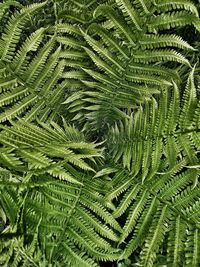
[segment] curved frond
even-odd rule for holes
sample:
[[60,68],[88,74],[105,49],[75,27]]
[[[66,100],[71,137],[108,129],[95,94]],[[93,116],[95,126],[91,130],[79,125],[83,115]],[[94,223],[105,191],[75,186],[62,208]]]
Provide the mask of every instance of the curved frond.
[[[70,173],[68,167],[72,165],[84,170],[93,171],[93,169],[84,161],[88,158],[90,161],[95,157],[99,157],[100,155],[94,144],[86,144],[82,135],[77,130],[66,125],[64,129],[59,126],[55,123],[47,124],[42,123],[40,127],[24,122],[20,122],[12,127],[7,127],[0,133],[1,137],[1,143],[5,145],[5,148],[1,148],[3,153],[5,167],[9,167],[10,165],[20,171],[26,171],[31,173],[35,172],[38,175],[48,173],[55,177],[80,184],[80,181],[76,181]],[[76,149],[78,149],[80,154],[76,154]],[[15,157],[20,160],[16,162]]]
[[197,164],[198,162],[195,151],[199,147],[197,139],[193,140],[192,135],[198,135],[198,127],[195,123],[195,110],[197,107],[196,91],[193,79],[193,69],[189,76],[184,95],[185,96],[180,104],[178,88],[174,84],[174,88],[171,92],[164,90],[158,104],[154,100],[151,104],[146,102],[145,108],[141,107],[134,115],[130,115],[129,119],[125,119],[124,123],[120,122],[113,127],[108,135],[109,144],[115,144],[114,148],[109,147],[113,153],[113,157],[116,162],[122,161],[124,167],[127,167],[135,175],[142,171],[142,179],[144,180],[147,174],[148,173],[152,175],[159,171],[159,166],[162,166],[161,158],[166,158],[169,166],[173,166],[173,162],[180,157],[181,152],[191,164]]
[[[200,198],[198,179],[200,174],[199,169],[199,159],[197,155],[199,147],[199,131],[198,126],[195,122],[195,117],[197,106],[197,99],[196,88],[194,82],[194,68],[189,75],[184,94],[184,97],[180,100],[178,88],[174,85],[174,88],[172,92],[164,90],[161,97],[158,102],[146,103],[143,109],[142,106],[134,115],[130,115],[129,119],[125,119],[125,124],[121,123],[113,127],[108,137],[113,145],[113,157],[118,164],[122,162],[123,166],[129,169],[129,173],[122,170],[120,175],[115,175],[109,184],[114,189],[106,195],[106,199],[117,201],[117,206],[113,213],[114,217],[119,219],[126,217],[124,221],[123,231],[120,238],[118,247],[124,249],[120,259],[127,259],[136,249],[139,253],[140,261],[141,266],[154,266],[159,260],[160,251],[164,249],[163,261],[165,265],[177,266],[193,264],[198,267],[199,254],[196,250],[198,246],[197,237],[199,229],[199,221],[200,215],[198,209]],[[195,244],[190,243],[189,239],[189,235],[193,235]],[[190,251],[187,255],[184,251]]]

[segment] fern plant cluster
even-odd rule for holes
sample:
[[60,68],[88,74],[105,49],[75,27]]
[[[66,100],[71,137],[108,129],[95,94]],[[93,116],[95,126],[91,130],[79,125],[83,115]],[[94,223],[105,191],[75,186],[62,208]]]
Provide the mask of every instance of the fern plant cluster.
[[185,0],[81,0],[17,1],[3,0],[0,5],[0,266],[24,267],[41,266],[67,266],[78,267],[107,266],[176,267],[181,266],[196,267],[200,266],[200,189],[199,185],[200,165],[200,93],[199,58],[200,38],[199,1]]

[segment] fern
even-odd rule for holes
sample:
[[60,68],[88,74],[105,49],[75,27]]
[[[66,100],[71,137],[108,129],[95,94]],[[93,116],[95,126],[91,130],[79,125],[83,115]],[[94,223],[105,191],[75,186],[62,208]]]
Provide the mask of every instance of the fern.
[[[110,139],[109,144],[115,144],[114,148],[110,148],[113,152],[113,156],[116,161],[121,159],[124,167],[126,167],[134,173],[137,174],[142,170],[142,179],[144,180],[147,174],[148,173],[152,175],[158,171],[160,158],[163,156],[168,159],[168,165],[173,167],[173,164],[180,152],[195,164],[198,162],[194,149],[198,149],[198,139],[193,140],[193,135],[198,135],[198,127],[195,123],[195,109],[198,109],[196,102],[196,91],[193,79],[193,70],[188,79],[183,99],[183,103],[179,103],[180,99],[178,89],[175,84],[171,94],[169,91],[162,90],[164,91],[159,101],[159,106],[155,101],[151,104],[146,104],[144,109],[141,107],[134,116],[132,114],[124,123],[116,124],[111,130],[108,137]],[[145,120],[145,124],[141,123]],[[191,139],[192,144],[189,143]],[[142,154],[144,150],[146,152]],[[149,158],[151,155],[151,161]]]
[[180,0],[94,0],[20,1],[3,0],[0,4],[0,203],[0,265],[16,267],[21,266],[97,266],[111,265],[122,266],[200,266],[199,244],[200,235],[199,230],[199,171],[200,127],[199,81],[199,1]]
[[[122,194],[122,199],[114,213],[115,218],[122,216],[128,210],[127,217],[119,243],[123,246],[123,242],[131,235],[123,253],[122,257],[127,257],[138,248],[142,248],[140,256],[142,266],[153,266],[159,255],[159,251],[167,242],[167,254],[164,261],[172,266],[180,266],[186,263],[187,259],[182,256],[188,248],[184,245],[188,242],[186,233],[191,228],[195,231],[198,227],[198,220],[199,216],[196,207],[199,200],[199,193],[198,182],[199,170],[194,167],[189,168],[192,165],[197,166],[199,161],[196,155],[199,145],[198,137],[199,131],[198,125],[195,122],[195,114],[200,114],[196,111],[197,107],[196,91],[194,83],[193,71],[190,73],[182,101],[180,101],[178,89],[175,85],[173,94],[164,90],[158,104],[154,103],[145,105],[144,109],[142,108],[133,116],[126,120],[125,125],[121,124],[114,127],[109,135],[110,140],[109,143],[114,144],[113,151],[113,155],[116,162],[123,161],[123,166],[128,168],[132,175],[124,181],[120,180],[117,185],[115,184],[113,193],[106,195],[109,200]],[[199,256],[191,254],[191,257],[197,264]],[[117,141],[120,136],[120,142]],[[193,136],[197,137],[193,140]]]
[[4,237],[2,237],[2,238],[4,242],[0,247],[0,251],[1,259],[0,263],[3,267],[3,265],[17,266],[21,263],[21,266],[37,266],[40,264],[46,264],[46,261],[40,250],[37,250],[38,238],[38,225],[35,230],[35,232],[31,238],[33,239],[27,244],[23,237],[15,237],[13,234],[13,237],[9,239],[6,237],[6,233],[4,233]]
[[[199,190],[192,190],[192,186],[193,180],[199,175],[198,171],[191,170],[187,171],[182,171],[181,174],[177,174],[177,170],[175,172],[167,173],[164,175],[155,174],[156,184],[154,179],[141,183],[138,178],[128,177],[125,180],[126,173],[123,174],[124,182],[119,184],[115,184],[115,195],[120,186],[120,192],[122,192],[123,184],[127,193],[122,193],[123,197],[121,202],[114,213],[115,217],[119,217],[128,209],[127,218],[123,227],[124,231],[120,239],[120,243],[124,250],[121,258],[127,258],[134,251],[139,249],[140,253],[141,263],[144,266],[153,266],[159,255],[159,251],[163,247],[167,245],[167,254],[165,257],[165,264],[170,264],[173,266],[184,264],[188,260],[184,257],[179,257],[184,254],[188,249],[186,232],[193,228],[193,234],[198,231],[197,219],[199,215],[196,212],[196,217],[192,217],[193,209],[188,208],[194,199],[198,198]],[[194,255],[190,253],[190,258],[197,262],[199,257],[194,250]],[[183,169],[183,164],[176,163],[176,166],[178,170]],[[109,198],[114,196],[108,193],[107,197]],[[122,244],[127,240],[126,247]],[[181,193],[187,191],[188,195]],[[131,179],[131,184],[126,182]],[[184,203],[182,205],[178,203]]]
[[[25,25],[29,22],[30,16],[45,6],[46,2],[39,4],[34,4],[27,7],[23,7],[19,12],[15,12],[8,21],[8,26],[4,31],[0,43],[2,48],[1,51],[1,74],[0,89],[5,93],[1,95],[1,103],[2,111],[0,117],[1,122],[19,117],[23,117],[27,120],[31,121],[38,117],[45,122],[48,116],[50,120],[54,118],[60,113],[62,113],[61,109],[54,110],[53,106],[61,104],[65,85],[65,83],[62,77],[62,74],[66,64],[64,60],[60,60],[61,47],[60,46],[62,38],[65,40],[65,38],[60,36],[56,36],[56,31],[62,32],[62,28],[58,26],[52,33],[48,33],[47,29],[44,27],[37,29],[29,34],[26,39],[23,37]],[[56,74],[52,77],[52,73]]]
[[[167,1],[163,4],[158,3],[146,4],[142,1],[117,1],[110,5],[103,4],[98,6],[94,12],[94,19],[101,22],[98,26],[96,22],[90,24],[87,29],[81,31],[87,43],[83,45],[85,51],[94,64],[94,68],[86,68],[86,59],[78,63],[89,76],[80,75],[79,77],[74,76],[86,85],[83,90],[94,92],[98,90],[99,94],[95,97],[102,100],[109,91],[110,97],[118,91],[118,104],[113,103],[113,110],[119,107],[123,109],[123,104],[119,105],[125,101],[131,103],[130,108],[134,108],[139,103],[151,98],[152,95],[160,93],[163,85],[171,85],[171,81],[170,77],[172,74],[174,79],[178,84],[179,78],[176,74],[177,63],[184,64],[191,68],[190,63],[186,57],[187,51],[194,51],[193,47],[173,30],[175,28],[197,23],[197,9],[192,3],[185,1],[180,1],[172,3]],[[95,83],[95,90],[92,90],[88,85],[91,80]],[[172,67],[173,71],[169,68],[165,68],[167,63]],[[170,33],[162,31],[164,29],[171,29]],[[108,85],[105,92],[100,89]],[[156,65],[159,64],[158,72],[156,72]],[[77,114],[77,119],[84,115]],[[77,65],[70,65],[73,67],[77,68]],[[102,109],[106,108],[102,105]],[[165,75],[165,80],[162,79]],[[92,120],[95,121],[95,116]],[[82,24],[85,29],[86,27]]]
[[[11,170],[13,178],[9,181],[5,177],[1,184],[1,201],[3,210],[9,219],[10,224],[13,228],[12,233],[28,236],[34,236],[34,224],[40,222],[38,230],[38,237],[44,246],[39,249],[30,243],[31,248],[23,245],[23,241],[16,239],[9,241],[10,251],[6,257],[6,242],[2,249],[2,259],[11,266],[26,262],[37,262],[38,257],[43,253],[48,256],[45,262],[51,262],[51,257],[55,258],[59,256],[58,262],[63,258],[63,262],[82,262],[91,266],[96,266],[94,261],[88,257],[98,260],[104,260],[108,259],[116,260],[119,255],[117,251],[109,245],[108,240],[116,241],[118,238],[115,231],[121,231],[121,228],[108,211],[101,194],[94,192],[94,188],[99,185],[94,181],[94,186],[90,174],[84,175],[75,171],[75,167],[87,171],[93,170],[86,161],[87,158],[90,162],[95,157],[101,156],[93,144],[85,143],[82,135],[65,123],[63,129],[55,123],[47,124],[41,124],[41,127],[29,124],[26,122],[20,121],[12,127],[7,127],[1,132],[3,148],[1,148],[1,161],[4,167]],[[73,252],[75,245],[85,253],[80,255]],[[14,181],[16,171],[21,178]],[[17,188],[20,188],[19,193],[15,196]],[[54,247],[54,242],[58,242],[58,247]],[[49,230],[52,234],[47,238]],[[23,225],[29,220],[30,224]],[[31,250],[33,254],[29,255],[29,250]],[[107,224],[104,227],[103,220]],[[60,179],[66,181],[61,183]],[[77,155],[75,151],[80,151]],[[8,233],[12,230],[7,229]],[[9,185],[11,189],[6,188]],[[57,176],[60,180],[56,180]],[[22,214],[19,210],[23,210]],[[67,238],[68,242],[64,242]]]
[[[8,241],[11,243],[5,242],[2,246],[1,259],[8,262],[10,266],[15,266],[16,262],[35,262],[44,260],[46,265],[53,261],[57,264],[62,261],[73,266],[74,262],[88,266],[97,266],[94,260],[116,260],[119,256],[119,250],[112,248],[108,241],[116,241],[118,238],[115,231],[121,231],[121,227],[107,210],[101,194],[95,193],[93,187],[97,188],[97,184],[92,182],[91,177],[83,176],[72,169],[73,175],[82,183],[77,185],[58,181],[45,175],[37,177],[34,175],[29,180],[25,181],[25,186],[21,183],[15,183],[15,187],[21,188],[20,199],[23,211],[18,219],[20,223],[18,224],[17,235],[34,236],[36,235],[34,224],[39,222],[37,236],[38,241],[35,240],[35,245],[31,243],[30,248],[21,241],[19,246],[16,239]],[[11,252],[6,254],[7,245]],[[42,244],[39,248],[37,242]],[[56,242],[59,246],[54,246]],[[7,188],[5,183],[4,188]],[[14,204],[11,201],[10,205]]]
[[[51,125],[45,124],[41,124],[41,127],[29,124],[25,122],[21,122],[12,127],[5,127],[5,130],[1,132],[1,142],[6,145],[2,149],[2,155],[1,157],[6,167],[12,166],[14,168],[32,172],[37,171],[39,176],[44,173],[49,173],[54,176],[72,182],[78,182],[67,172],[68,164],[71,164],[85,170],[93,170],[84,160],[87,158],[91,160],[95,157],[101,156],[100,155],[93,144],[85,143],[83,138],[75,129],[71,128],[65,124],[65,128],[63,129],[55,123],[51,122]],[[76,155],[75,150],[78,149],[81,155]]]

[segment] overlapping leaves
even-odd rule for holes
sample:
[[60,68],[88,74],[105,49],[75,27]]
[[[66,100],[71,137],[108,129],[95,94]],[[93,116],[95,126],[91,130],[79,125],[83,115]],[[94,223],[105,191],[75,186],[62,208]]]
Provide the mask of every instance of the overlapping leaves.
[[[120,119],[124,116],[117,110],[124,107],[124,103],[126,103],[126,108],[134,108],[137,104],[150,99],[152,95],[160,94],[162,86],[170,87],[172,83],[172,79],[178,84],[180,80],[177,70],[177,66],[181,64],[191,67],[188,59],[190,59],[194,49],[187,41],[177,34],[177,29],[184,26],[194,24],[198,22],[198,12],[196,6],[190,2],[186,1],[180,1],[176,2],[170,1],[132,1],[115,0],[108,4],[99,5],[94,12],[94,20],[87,28],[85,24],[82,24],[82,34],[86,42],[82,44],[84,58],[90,57],[92,68],[87,66],[86,59],[79,63],[79,71],[72,69],[69,73],[70,78],[78,79],[82,83],[77,86],[79,91],[70,96],[66,103],[70,103],[72,99],[78,97],[80,101],[74,101],[68,108],[78,122],[89,118],[90,126],[85,126],[98,130],[98,125],[95,124],[97,116],[101,118],[102,110],[109,110],[104,116],[103,124],[110,123],[113,119],[112,114],[116,114]],[[79,98],[83,98],[81,103]],[[174,16],[174,22],[171,21]],[[82,106],[83,110],[79,111]]]
[[[107,209],[113,209],[113,204],[104,202],[103,195],[104,191],[102,187],[103,183],[93,180],[91,175],[94,171],[91,166],[95,164],[95,159],[101,156],[100,151],[95,144],[86,142],[82,134],[65,123],[63,128],[52,122],[51,125],[42,123],[40,127],[23,121],[20,121],[11,127],[4,127],[1,133],[1,164],[4,168],[1,173],[0,187],[1,195],[0,200],[2,211],[5,228],[2,234],[4,241],[1,245],[1,262],[10,266],[14,266],[18,263],[24,266],[33,262],[37,265],[38,259],[48,264],[52,262],[81,265],[86,266],[97,266],[94,260],[116,260],[119,256],[118,250],[111,247],[111,242],[118,240],[117,232],[121,232],[121,227]],[[35,232],[35,225],[38,225],[37,236]],[[10,235],[10,239],[5,238]]]
[[[5,0],[0,5],[1,32],[0,41],[0,130],[0,208],[1,237],[0,248],[0,266],[47,266],[52,264],[56,266],[99,266],[101,261],[121,261],[129,259],[137,266],[198,266],[200,261],[199,248],[199,165],[199,113],[200,115],[198,65],[192,69],[191,65],[198,60],[198,40],[199,23],[198,12],[199,5],[187,0],[174,1],[162,0],[137,0],[77,1],[49,1],[34,5],[31,1],[13,1]],[[84,133],[87,138],[74,127],[69,124],[73,123]],[[190,71],[189,78],[185,86],[185,78]],[[183,34],[189,28],[192,34]],[[97,140],[104,141],[96,145]],[[195,38],[190,37],[195,32]]]
[[[142,109],[142,107],[123,124],[117,125],[113,128],[109,135],[110,139],[108,143],[114,145],[112,147],[114,160],[122,163],[124,167],[130,170],[129,174],[123,171],[117,175],[113,180],[113,191],[107,195],[107,199],[120,198],[121,200],[114,213],[115,218],[125,216],[126,218],[120,240],[120,244],[125,247],[122,257],[129,257],[136,249],[140,249],[140,261],[141,266],[154,266],[154,264],[159,264],[159,256],[163,258],[163,264],[170,264],[170,266],[198,266],[199,262],[199,242],[194,241],[199,239],[199,226],[200,214],[198,210],[200,195],[198,180],[200,174],[198,153],[200,144],[199,125],[199,91],[197,93],[194,78],[194,68],[189,76],[182,98],[180,99],[178,88],[176,86],[170,91],[164,90],[158,102],[147,103]],[[125,241],[126,245],[122,245]]]

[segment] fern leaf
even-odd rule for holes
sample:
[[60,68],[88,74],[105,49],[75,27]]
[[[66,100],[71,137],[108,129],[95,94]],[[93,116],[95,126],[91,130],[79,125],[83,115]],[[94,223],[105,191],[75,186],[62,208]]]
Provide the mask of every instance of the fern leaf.
[[162,241],[164,237],[165,232],[167,231],[167,226],[163,223],[166,222],[167,222],[167,207],[165,206],[164,205],[163,209],[158,209],[158,211],[153,222],[152,227],[150,230],[149,234],[143,248],[141,256],[141,264],[146,267],[146,266],[151,267],[149,266],[153,266],[153,262],[155,258],[156,252],[158,251],[159,245]]
[[196,19],[193,15],[186,13],[188,12],[182,11],[180,11],[178,12],[166,14],[164,13],[151,19],[147,25],[149,32],[153,32],[156,30],[160,30],[169,29],[173,28],[188,25],[192,25],[190,24],[195,23]]
[[191,67],[191,66],[188,60],[185,58],[179,53],[173,50],[163,51],[161,50],[157,51],[153,50],[155,51],[147,52],[148,51],[138,52],[133,54],[133,59],[134,57],[135,62],[142,62],[146,63],[160,61],[164,61],[166,60],[171,61],[178,62],[182,64],[186,64],[187,66]]
[[14,14],[11,18],[7,27],[4,36],[3,34],[4,47],[3,51],[1,53],[1,59],[9,62],[12,58],[16,46],[19,40],[22,30],[25,25],[25,24],[29,18],[29,14],[30,15],[38,9],[42,7],[47,3],[45,2],[44,2],[40,4],[33,4],[28,7],[25,7],[21,9],[21,10],[18,14]]
[[68,37],[59,37],[59,35],[56,39],[56,41],[60,43],[61,44],[62,44],[71,48],[78,49],[79,49],[85,44],[83,43],[77,43],[76,39]]
[[91,51],[89,49],[85,48],[84,48],[87,53],[98,67],[103,70],[109,75],[111,75],[111,77],[115,76],[113,77],[118,78],[118,76],[119,74],[112,68],[98,57]]
[[160,35],[154,36],[148,35],[144,35],[139,42],[139,45],[140,43],[142,49],[152,49],[157,48],[170,46],[179,48],[184,49],[194,50],[195,49],[191,46],[180,37],[175,35]]
[[43,37],[43,34],[45,30],[46,29],[42,28],[40,29],[39,29],[35,32],[29,37],[27,39],[23,45],[20,50],[15,57],[13,61],[14,69],[15,67],[15,72],[18,72],[23,65],[24,68],[23,63],[24,63],[28,52],[33,51],[37,51],[38,46],[39,46],[42,41]]
[[117,3],[119,7],[126,16],[126,20],[127,20],[129,24],[131,20],[132,24],[133,23],[137,30],[142,31],[142,30],[139,24],[140,24],[139,18],[138,17],[135,11],[131,5],[132,4],[128,1],[130,0],[116,0],[116,4]]
[[83,33],[84,36],[86,40],[92,47],[97,53],[105,59],[110,61],[113,64],[120,70],[123,71],[124,69],[122,65],[117,62],[109,52],[107,49],[101,47],[99,43],[93,39],[88,35]]
[[119,44],[118,40],[113,36],[112,37],[110,36],[108,31],[102,27],[97,24],[93,23],[94,24],[91,24],[88,30],[89,31],[91,30],[100,36],[101,36],[107,46],[113,51],[113,50],[117,52],[124,58],[128,60],[129,58],[129,52],[125,50],[123,46]]
[[7,92],[3,94],[1,94],[0,99],[0,106],[8,105],[9,104],[13,102],[15,102],[28,95],[28,90],[26,87],[25,89],[21,87],[17,87],[17,88],[12,90],[11,92]]
[[132,251],[135,251],[137,247],[143,243],[143,237],[145,233],[149,228],[151,221],[152,216],[155,212],[157,205],[158,207],[158,202],[156,198],[154,196],[154,199],[152,199],[149,201],[147,201],[151,203],[147,203],[145,211],[143,212],[135,227],[133,235],[131,239],[127,245],[124,251],[121,256],[122,260],[124,258],[128,258],[132,253]]
[[49,54],[53,48],[54,43],[54,39],[52,38],[43,48],[31,63],[30,65],[24,74],[26,78],[26,82],[29,83],[31,83],[37,77],[44,66],[45,63]]
[[[182,223],[179,215],[173,223],[173,227],[175,230],[175,236],[173,232],[170,232],[170,239],[168,251],[169,255],[168,260],[172,267],[173,266],[177,266],[183,263],[182,259],[181,258],[181,253],[184,249],[184,245],[182,241],[183,240],[184,240],[185,231],[185,227]],[[173,233],[173,237],[172,235]]]
[[116,14],[114,10],[110,7],[105,5],[101,5],[96,9],[94,13],[94,17],[97,17],[103,14],[103,15],[108,16],[108,17],[113,23],[115,28],[119,29],[129,42],[134,45],[135,44],[134,39],[130,30],[127,26],[125,21]]
[[0,20],[2,19],[5,12],[11,5],[18,7],[22,7],[22,6],[19,2],[10,0],[2,3],[0,3]]
[[10,80],[10,77],[6,78],[8,77],[0,79],[0,91],[1,93],[10,89],[15,88],[18,84],[17,78],[12,79],[12,77]]
[[196,108],[196,90],[194,82],[194,67],[190,74],[188,79],[185,92],[183,96],[183,103],[182,112],[180,116],[180,119],[181,127],[185,127],[187,128],[190,123],[191,125],[191,120],[193,116],[194,109]]
[[185,0],[179,0],[173,1],[165,0],[163,1],[159,0],[157,1],[156,2],[156,7],[158,8],[159,12],[167,12],[175,9],[179,10],[178,9],[182,10],[183,9],[189,11],[194,14],[194,15],[198,17],[198,12],[196,7],[192,2]]
[[188,244],[186,244],[186,266],[198,266],[199,262],[199,229],[194,229],[196,230],[190,229],[188,233]]
[[7,110],[3,113],[0,116],[0,121],[2,122],[15,117],[22,114],[23,112],[29,108],[29,105],[35,103],[38,97],[36,96],[35,95],[33,99],[33,97],[29,95],[30,96],[25,97],[22,101],[16,104],[11,108]]

